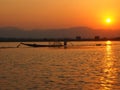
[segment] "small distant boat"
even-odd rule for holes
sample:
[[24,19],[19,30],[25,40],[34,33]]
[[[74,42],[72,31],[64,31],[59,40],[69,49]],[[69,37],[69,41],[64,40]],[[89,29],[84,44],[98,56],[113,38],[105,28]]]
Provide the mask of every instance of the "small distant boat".
[[96,46],[102,46],[102,44],[96,44]]
[[21,44],[32,47],[60,47],[65,46],[60,44],[61,45],[42,45],[36,44],[32,44],[20,43],[17,47],[21,46],[19,45]]

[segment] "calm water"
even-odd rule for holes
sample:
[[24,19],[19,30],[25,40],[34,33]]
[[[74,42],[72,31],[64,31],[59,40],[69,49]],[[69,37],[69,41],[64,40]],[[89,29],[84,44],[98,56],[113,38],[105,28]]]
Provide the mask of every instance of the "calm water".
[[[30,48],[23,46],[19,48],[1,48],[0,51],[0,90],[120,90],[120,42],[115,42],[115,41],[110,45],[105,45],[106,42],[74,42],[73,45],[77,45],[80,47],[72,47],[67,49],[59,48]],[[0,43],[0,47],[13,47],[17,46],[18,43]],[[102,46],[95,46],[96,43],[102,43]]]

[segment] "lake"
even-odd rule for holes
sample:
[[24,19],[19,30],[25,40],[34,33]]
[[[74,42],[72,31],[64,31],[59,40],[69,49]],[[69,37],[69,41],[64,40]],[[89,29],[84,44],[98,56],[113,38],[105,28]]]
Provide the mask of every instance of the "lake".
[[[83,41],[85,42],[70,42],[71,47],[66,49],[60,48],[33,48],[21,45],[19,48],[13,48],[15,47],[20,43],[18,42],[2,42],[0,43],[0,47],[7,47],[5,48],[0,48],[0,90],[120,90],[120,42],[118,41],[107,41],[98,42],[100,41],[95,42],[91,41],[92,42]],[[100,44],[100,46],[96,46],[96,44]],[[41,42],[37,42],[35,43],[39,43]],[[28,42],[31,43],[33,42]]]

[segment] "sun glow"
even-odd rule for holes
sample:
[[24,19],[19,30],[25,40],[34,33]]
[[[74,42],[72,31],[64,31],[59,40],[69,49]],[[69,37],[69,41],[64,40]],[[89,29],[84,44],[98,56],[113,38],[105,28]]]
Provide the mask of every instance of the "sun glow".
[[111,23],[111,18],[107,18],[106,21],[106,23]]

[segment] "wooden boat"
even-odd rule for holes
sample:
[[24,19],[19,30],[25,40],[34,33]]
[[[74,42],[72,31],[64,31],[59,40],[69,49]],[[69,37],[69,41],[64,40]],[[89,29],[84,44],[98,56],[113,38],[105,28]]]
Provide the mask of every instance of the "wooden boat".
[[20,43],[21,44],[32,47],[61,47],[65,45],[42,45],[36,44],[32,44]]

